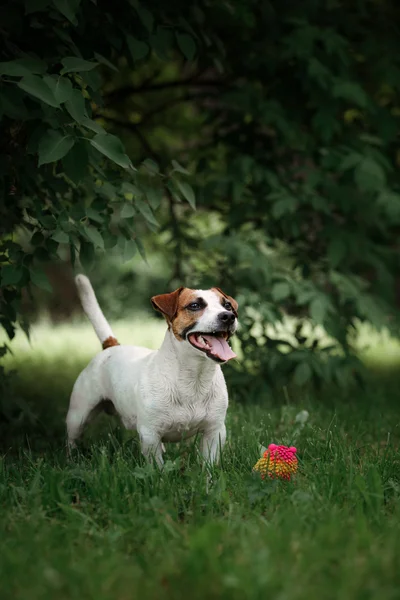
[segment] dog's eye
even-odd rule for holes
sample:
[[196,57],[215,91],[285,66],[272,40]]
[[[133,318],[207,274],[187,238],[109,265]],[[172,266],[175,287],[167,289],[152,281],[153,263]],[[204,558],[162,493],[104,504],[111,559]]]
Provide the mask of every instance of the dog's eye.
[[195,311],[196,311],[200,309],[201,307],[200,303],[196,302],[194,302],[190,304],[186,307],[190,310]]
[[230,304],[232,303],[226,302],[225,301],[224,306],[225,310],[232,311],[233,309],[232,305]]

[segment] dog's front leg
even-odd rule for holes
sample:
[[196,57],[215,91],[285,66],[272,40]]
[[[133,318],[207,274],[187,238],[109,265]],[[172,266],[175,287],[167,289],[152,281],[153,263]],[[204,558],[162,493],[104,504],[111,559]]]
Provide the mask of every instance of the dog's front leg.
[[163,468],[162,467],[164,463],[162,456],[163,445],[159,434],[155,431],[148,427],[142,426],[138,427],[138,431],[140,438],[141,447],[142,453],[145,457],[148,462],[152,462],[154,460],[159,468]]
[[211,465],[219,462],[220,454],[222,450],[226,440],[226,428],[224,423],[219,428],[215,428],[205,431],[202,438],[201,443],[201,453],[205,461]]

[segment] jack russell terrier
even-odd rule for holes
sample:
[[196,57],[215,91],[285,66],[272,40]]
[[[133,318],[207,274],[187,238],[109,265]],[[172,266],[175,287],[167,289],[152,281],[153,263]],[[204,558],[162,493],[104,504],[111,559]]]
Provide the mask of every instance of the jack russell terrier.
[[80,435],[86,422],[103,410],[116,412],[127,429],[138,431],[143,455],[149,460],[154,458],[159,467],[163,465],[163,442],[175,442],[202,433],[201,452],[205,460],[212,464],[217,461],[226,439],[225,417],[228,405],[228,393],[220,365],[236,356],[227,342],[237,328],[237,302],[219,289],[197,290],[182,287],[171,293],[154,296],[151,300],[153,307],[164,315],[168,326],[164,341],[158,351],[136,346],[120,346],[99,306],[89,279],[82,275],[77,275],[76,282],[83,309],[91,322],[104,350],[94,358],[79,376],[72,391],[67,419],[68,444],[71,449]]

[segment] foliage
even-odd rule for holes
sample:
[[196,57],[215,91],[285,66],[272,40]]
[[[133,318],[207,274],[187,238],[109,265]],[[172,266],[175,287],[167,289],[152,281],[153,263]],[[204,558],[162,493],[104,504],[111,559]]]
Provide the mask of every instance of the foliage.
[[[47,290],[51,288],[42,267],[43,261],[68,258],[74,266],[77,257],[86,269],[94,263],[96,252],[117,248],[123,261],[129,260],[137,251],[144,255],[141,239],[144,223],[153,233],[159,229],[159,223],[155,215],[168,185],[180,197],[193,205],[193,193],[178,163],[169,166],[169,170],[161,173],[157,164],[148,157],[133,165],[119,137],[108,133],[94,117],[102,104],[101,88],[102,81],[101,70],[118,70],[112,61],[122,54],[132,70],[160,40],[169,30],[159,28],[152,15],[140,2],[100,2],[19,0],[1,8],[2,46],[0,50],[0,133],[1,145],[0,190],[2,200],[0,208],[0,252],[1,272],[0,322],[12,339],[18,314],[22,290],[33,285]],[[183,22],[176,31],[175,50],[192,55],[195,45]]]
[[[361,2],[349,9],[340,2],[321,4],[290,3],[275,9],[270,5],[257,8],[256,3],[243,2],[234,12],[226,8],[223,31],[218,23],[214,31],[223,42],[224,80],[229,86],[209,112],[211,150],[202,154],[198,170],[203,183],[198,204],[214,209],[218,205],[225,227],[222,233],[207,241],[207,251],[217,255],[222,275],[257,308],[262,325],[263,345],[251,332],[255,315],[246,315],[243,335],[247,356],[272,381],[278,372],[286,378],[292,373],[299,385],[312,378],[345,381],[355,367],[349,359],[348,332],[357,316],[381,328],[395,312],[395,279],[399,270],[398,239],[400,219],[400,187],[397,132],[399,124],[400,63],[398,58],[399,10],[393,3]],[[325,356],[309,343],[307,366],[302,320],[308,318],[324,328],[344,353],[345,370],[339,369],[344,354]],[[300,318],[295,344],[288,345],[289,360],[278,350],[280,341],[268,339],[267,325],[281,318],[282,310]],[[215,178],[206,165],[213,157],[218,165]],[[393,317],[391,325],[397,332],[398,320]],[[286,265],[275,258],[286,257]]]
[[[241,300],[242,339],[246,360],[238,366],[237,381],[251,385],[284,382],[291,378],[299,384],[323,379],[345,384],[360,370],[348,339],[356,319],[371,321],[377,328],[388,325],[398,333],[395,281],[399,270],[398,238],[400,219],[400,189],[398,143],[400,74],[399,51],[399,7],[393,3],[362,1],[350,7],[339,1],[324,3],[263,3],[245,0],[230,5],[225,3],[201,4],[202,30],[212,42],[191,74],[180,73],[166,81],[157,75],[145,86],[137,81],[114,92],[110,109],[129,115],[138,93],[147,98],[162,91],[157,108],[143,104],[137,110],[143,138],[154,141],[154,134],[167,122],[176,137],[180,131],[193,133],[191,127],[194,122],[202,136],[180,145],[174,153],[183,164],[190,164],[197,176],[197,201],[199,210],[215,215],[218,224],[205,228],[201,216],[190,216],[184,209],[173,215],[171,242],[182,268],[176,272],[193,286],[193,278],[206,285],[218,282]],[[288,314],[298,318],[298,326],[292,341],[271,336],[271,326]],[[309,321],[324,328],[334,347],[322,349],[317,337],[312,341],[306,332]],[[156,136],[153,153],[165,155],[167,150]]]
[[[397,239],[400,219],[400,189],[397,134],[400,111],[399,7],[395,3],[364,0],[350,6],[338,0],[322,3],[238,1],[234,3],[177,2],[168,7],[156,0],[143,4],[133,1],[101,2],[19,0],[0,14],[5,33],[0,70],[1,123],[3,204],[2,322],[12,337],[20,288],[31,284],[48,287],[38,261],[56,256],[79,256],[86,266],[93,262],[95,250],[117,248],[126,259],[141,246],[143,220],[149,226],[154,242],[176,262],[171,284],[219,284],[242,301],[242,339],[246,358],[238,367],[235,379],[247,385],[283,382],[291,378],[300,385],[322,379],[345,383],[356,371],[348,336],[356,318],[398,330],[393,284],[399,268]],[[291,342],[271,333],[271,326],[288,314],[299,320]],[[334,348],[321,350],[320,342],[306,333],[309,321],[326,329]],[[187,175],[186,167],[195,174],[197,211]],[[17,227],[28,233],[22,246],[11,236]]]

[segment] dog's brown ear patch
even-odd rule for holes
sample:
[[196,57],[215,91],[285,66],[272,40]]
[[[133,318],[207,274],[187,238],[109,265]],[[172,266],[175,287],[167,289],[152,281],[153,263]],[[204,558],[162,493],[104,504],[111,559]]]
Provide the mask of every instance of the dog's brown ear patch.
[[155,296],[150,299],[154,309],[162,313],[170,321],[174,318],[178,310],[179,297],[184,288],[181,287],[171,293],[163,294]]
[[228,295],[223,292],[220,288],[216,287],[215,287],[211,289],[213,289],[217,291],[232,305],[233,311],[235,314],[235,316],[237,316],[238,308],[238,304],[235,299]]

